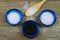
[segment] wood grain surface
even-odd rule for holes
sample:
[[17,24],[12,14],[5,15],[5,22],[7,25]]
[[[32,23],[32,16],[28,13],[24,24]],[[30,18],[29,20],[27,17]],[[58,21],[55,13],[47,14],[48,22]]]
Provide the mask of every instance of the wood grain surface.
[[[7,0],[3,1],[5,0],[0,0],[0,40],[60,40],[60,1],[47,1],[41,8],[37,13],[37,14],[31,17],[26,17],[24,14],[26,10],[27,9],[23,9],[23,7],[27,1],[28,3],[28,7],[26,8],[28,8],[35,4],[40,2],[40,0],[32,0],[34,1],[30,0],[26,1],[28,0],[12,0],[14,1],[10,0],[9,1]],[[42,27],[40,25],[39,29],[40,30],[38,36],[34,38],[30,39],[26,37],[22,34],[22,24],[26,21],[31,19],[32,17],[34,21],[38,22],[38,24],[41,25],[38,18],[39,13],[43,10],[46,10],[44,9],[48,9],[52,10],[56,13],[57,19],[56,23],[51,27],[48,28],[44,26]],[[20,25],[14,26],[9,25],[6,21],[5,18],[6,12],[11,9],[13,9],[13,8],[21,10],[23,13],[24,17]]]

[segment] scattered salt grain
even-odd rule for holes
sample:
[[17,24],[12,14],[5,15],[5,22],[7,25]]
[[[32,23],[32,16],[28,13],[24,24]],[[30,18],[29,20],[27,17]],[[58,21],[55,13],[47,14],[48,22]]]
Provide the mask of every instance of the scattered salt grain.
[[37,11],[37,8],[30,8],[28,11],[28,15],[32,15],[36,13],[35,12]]

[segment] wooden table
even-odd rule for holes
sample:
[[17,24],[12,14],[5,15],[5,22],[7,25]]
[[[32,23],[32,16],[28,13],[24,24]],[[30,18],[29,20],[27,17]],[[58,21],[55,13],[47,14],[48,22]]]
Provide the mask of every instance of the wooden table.
[[[22,25],[25,21],[27,21],[27,19],[29,20],[31,17],[27,17],[24,14],[26,10],[26,9],[23,8],[26,3],[26,2],[28,3],[28,5],[27,8],[29,8],[31,6],[39,2],[40,0],[38,0],[36,1],[36,0],[33,0],[33,3],[32,0],[29,0],[27,1],[27,0],[17,0],[17,1],[16,0],[10,0],[8,1],[8,0],[6,0],[4,1],[4,0],[0,0],[0,40],[60,40],[60,1],[48,1],[41,8],[40,11],[38,11],[36,15],[33,16],[32,17],[34,21],[38,22],[39,25],[40,25],[39,19],[38,19],[38,15],[42,10],[49,9],[53,10],[56,13],[57,19],[56,23],[52,27],[49,27],[49,28],[45,27],[44,26],[42,27],[40,26],[39,30],[41,31],[39,32],[38,36],[32,39],[26,38],[22,33]],[[8,10],[15,8],[21,10],[23,12],[24,17],[21,24],[16,26],[12,26],[8,24],[5,19],[5,15],[6,15],[6,13]],[[30,18],[28,19],[28,18]]]

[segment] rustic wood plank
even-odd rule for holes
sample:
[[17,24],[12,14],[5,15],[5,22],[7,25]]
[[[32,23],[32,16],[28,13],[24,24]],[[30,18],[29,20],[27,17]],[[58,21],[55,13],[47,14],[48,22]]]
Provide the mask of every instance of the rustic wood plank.
[[[7,11],[13,8],[15,8],[21,10],[23,12],[23,15],[26,10],[22,9],[22,7],[24,6],[24,3],[27,1],[29,5],[28,7],[29,7],[39,2],[39,0],[37,1],[36,0],[33,0],[34,2],[33,2],[29,0],[28,2],[27,0],[24,1],[24,0],[23,1],[22,0],[18,0],[18,1],[14,0],[14,2],[12,0],[9,0],[9,3],[8,0],[4,1],[3,0],[0,0],[0,40],[60,40],[60,1],[48,1],[42,6],[41,11],[39,11],[37,12],[37,15],[34,16],[32,16],[34,18],[34,21],[35,21],[39,23],[39,19],[37,19],[38,17],[37,17],[39,13],[43,10],[45,10],[45,9],[50,9],[53,10],[56,13],[57,19],[56,23],[51,27],[50,28],[47,28],[47,27],[41,27],[41,30],[37,37],[33,38],[33,39],[31,39],[24,37],[24,35],[22,34],[22,26],[21,26],[22,24],[18,25],[14,27],[6,23],[5,16]],[[28,17],[25,16],[25,14],[22,23],[25,22]],[[21,1],[22,1],[22,2]],[[40,24],[39,25],[40,25]]]

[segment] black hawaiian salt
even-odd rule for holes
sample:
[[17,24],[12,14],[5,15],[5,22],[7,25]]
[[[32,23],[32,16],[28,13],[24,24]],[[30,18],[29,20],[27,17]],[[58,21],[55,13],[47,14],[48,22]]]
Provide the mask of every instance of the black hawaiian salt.
[[37,36],[37,35],[39,32],[39,27],[37,23],[31,20],[24,22],[23,26],[22,27],[22,31],[24,35],[25,36],[29,38],[33,38],[33,37]]
[[36,25],[31,22],[29,23],[27,23],[24,28],[24,32],[29,35],[34,35],[32,34],[36,33]]

